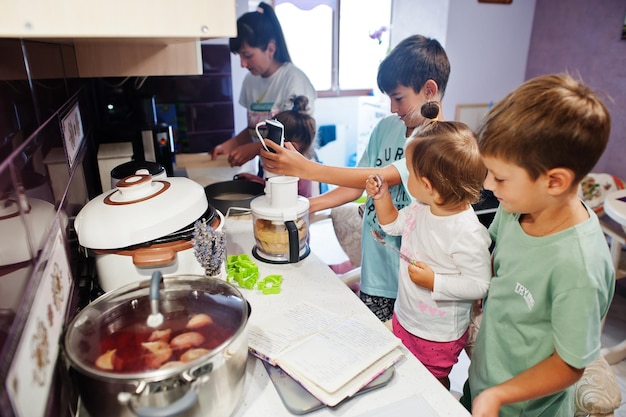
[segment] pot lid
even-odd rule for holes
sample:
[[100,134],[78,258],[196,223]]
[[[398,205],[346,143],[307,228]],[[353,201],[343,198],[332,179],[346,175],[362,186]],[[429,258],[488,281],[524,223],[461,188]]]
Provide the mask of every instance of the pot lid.
[[[209,204],[207,210],[197,219],[191,222],[186,226],[178,230],[167,235],[162,236],[147,243],[154,244],[170,242],[181,240],[191,240],[195,229],[195,224],[196,220],[204,219],[208,224],[214,227],[223,227],[223,222],[220,216],[217,215],[217,211],[213,206]],[[216,226],[212,224],[216,217],[218,216],[219,222]]]
[[208,209],[208,203],[203,186],[185,177],[169,177],[159,180],[154,179],[149,175],[133,175],[118,181],[116,190],[101,194],[87,203],[78,214],[75,220],[75,227],[79,242],[84,247],[94,249],[110,249],[121,248],[153,240],[181,229],[199,218]]
[[[88,305],[75,316],[68,326],[63,345],[69,360],[81,372],[102,378],[124,380],[168,377],[200,362],[209,360],[227,347],[231,341],[244,331],[249,317],[249,305],[241,293],[235,286],[220,279],[191,275],[181,275],[163,278],[158,297],[159,311],[163,316],[163,322],[156,328],[148,326],[147,319],[151,314],[150,279],[126,285],[103,295]],[[187,347],[174,345],[176,337],[190,331],[203,335],[203,340],[198,347],[205,349],[204,355],[191,361],[182,361],[178,357]],[[172,351],[169,358],[154,362],[163,351],[153,351],[157,356],[152,358],[150,340],[167,341]],[[209,323],[204,319],[209,316]]]

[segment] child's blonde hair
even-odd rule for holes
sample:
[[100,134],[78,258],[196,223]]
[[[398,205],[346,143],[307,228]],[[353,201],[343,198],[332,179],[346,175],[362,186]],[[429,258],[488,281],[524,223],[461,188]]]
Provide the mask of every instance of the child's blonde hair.
[[537,77],[527,81],[495,105],[487,114],[478,132],[481,155],[501,158],[525,169],[533,181],[550,169],[558,167],[571,169],[575,176],[573,185],[577,185],[593,168],[602,154],[608,142],[610,131],[610,115],[605,105],[593,92],[590,88],[566,74],[551,74]]
[[439,112],[439,104],[435,102],[426,102],[421,109],[422,116],[431,120],[417,130],[408,144],[406,150],[414,171],[419,177],[426,177],[440,196],[441,200],[438,204],[444,207],[449,207],[464,203],[475,203],[480,199],[482,185],[486,175],[486,169],[482,161],[479,151],[475,133],[464,123],[452,121],[436,121],[436,116]]

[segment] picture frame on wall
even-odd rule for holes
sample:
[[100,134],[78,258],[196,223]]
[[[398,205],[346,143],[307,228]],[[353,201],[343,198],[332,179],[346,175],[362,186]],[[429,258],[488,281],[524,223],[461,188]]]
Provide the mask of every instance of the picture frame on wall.
[[624,40],[626,40],[626,16],[625,14],[624,23],[622,29],[621,39]]
[[66,153],[68,160],[69,166],[71,169],[79,151],[84,138],[84,134],[80,109],[77,101],[61,119],[61,127]]
[[456,107],[455,117],[455,121],[459,121],[464,123],[470,127],[476,134],[479,128],[483,118],[487,113],[491,107],[493,103],[480,103],[478,104],[458,104]]

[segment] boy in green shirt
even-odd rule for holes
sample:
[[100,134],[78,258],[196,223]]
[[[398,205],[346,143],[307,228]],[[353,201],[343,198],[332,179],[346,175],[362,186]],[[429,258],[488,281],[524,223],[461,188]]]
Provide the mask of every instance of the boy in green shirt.
[[580,200],[577,193],[579,183],[598,161],[608,142],[610,130],[610,116],[606,107],[589,88],[567,74],[541,76],[527,81],[492,108],[479,131],[479,147],[488,173],[483,185],[500,200],[500,206],[489,231],[495,246],[493,252],[493,276],[488,294],[483,305],[483,316],[472,355],[463,403],[472,410],[473,416],[574,416],[573,385],[582,375],[585,367],[599,355],[602,321],[613,297],[615,274],[607,244],[595,213]]

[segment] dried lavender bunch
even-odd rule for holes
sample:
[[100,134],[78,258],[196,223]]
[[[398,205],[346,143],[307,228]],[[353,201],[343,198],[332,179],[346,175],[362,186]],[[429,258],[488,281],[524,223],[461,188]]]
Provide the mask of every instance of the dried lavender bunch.
[[224,232],[214,230],[207,222],[205,218],[194,222],[193,240],[192,240],[196,258],[203,267],[207,275],[213,276],[220,272],[221,266],[225,259],[226,253],[226,245]]

